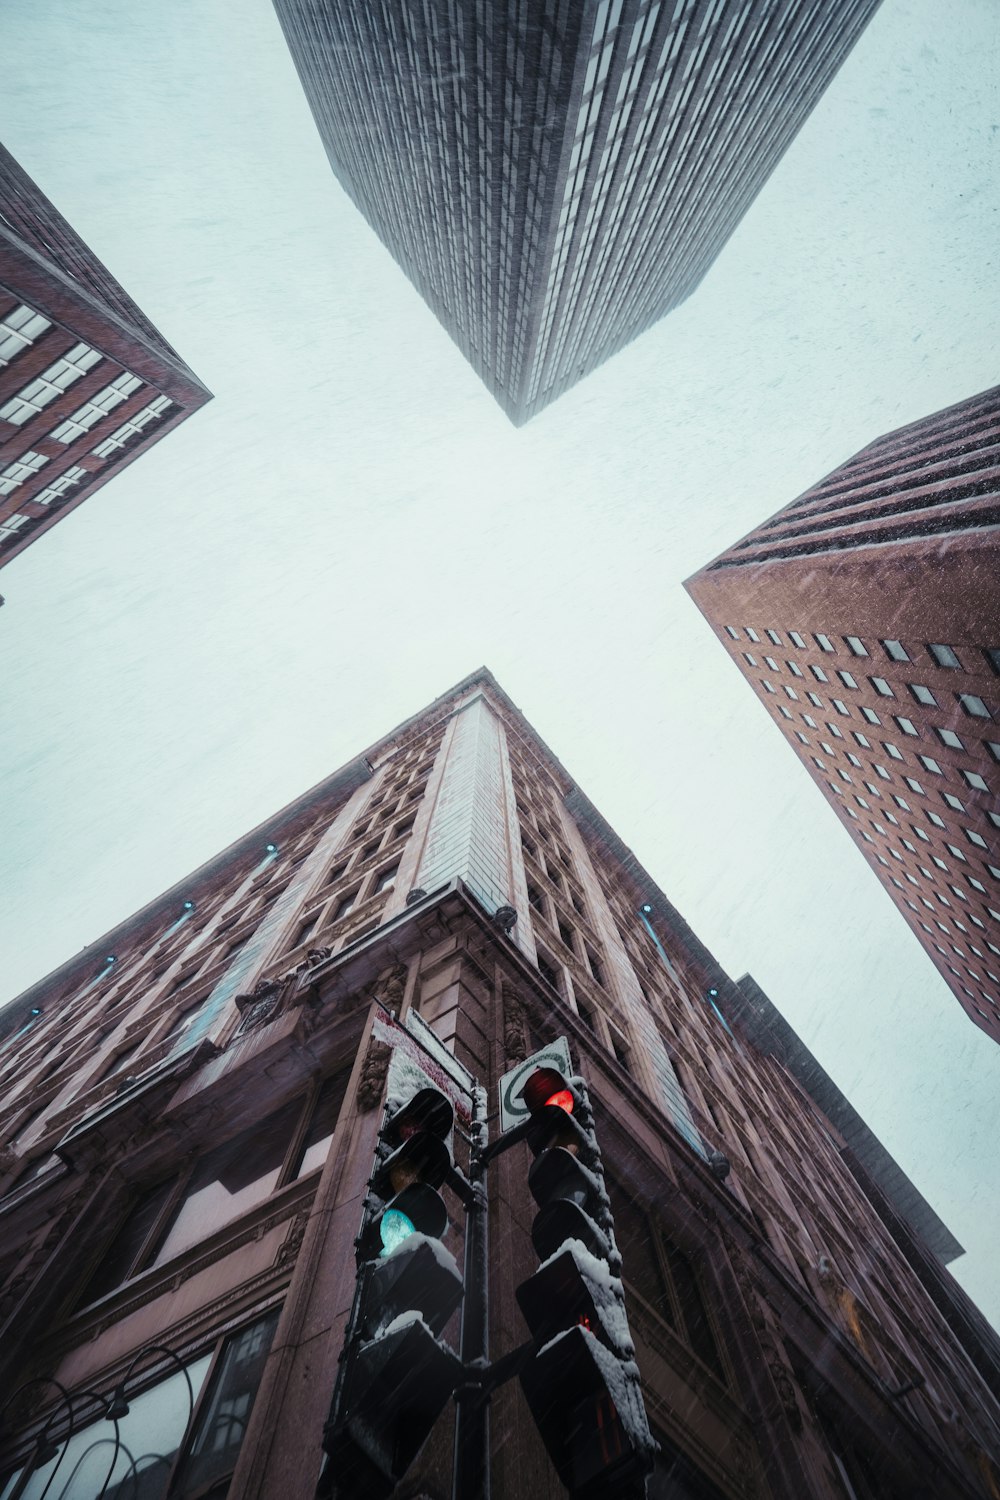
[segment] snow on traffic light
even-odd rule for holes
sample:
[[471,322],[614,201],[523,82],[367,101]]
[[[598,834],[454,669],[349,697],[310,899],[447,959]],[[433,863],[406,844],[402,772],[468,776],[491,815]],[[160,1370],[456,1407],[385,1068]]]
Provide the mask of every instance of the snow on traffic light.
[[319,1492],[376,1500],[389,1494],[410,1466],[462,1377],[462,1362],[440,1336],[463,1297],[463,1279],[453,1258],[441,1242],[450,1220],[440,1187],[447,1186],[460,1191],[463,1179],[455,1167],[449,1143],[454,1123],[453,1106],[440,1090],[420,1086],[420,1075],[409,1069],[403,1099],[391,1097],[380,1134],[362,1229],[357,1241],[358,1283],[332,1414],[323,1440],[328,1458]]
[[619,1276],[621,1263],[589,1101],[582,1079],[567,1080],[553,1068],[540,1068],[524,1083],[523,1096],[530,1118],[520,1130],[535,1158],[528,1174],[528,1186],[539,1208],[532,1227],[532,1243],[543,1264],[517,1290],[517,1299],[537,1349],[521,1370],[520,1380],[531,1414],[563,1484],[576,1500],[643,1495],[656,1446],[649,1430]]

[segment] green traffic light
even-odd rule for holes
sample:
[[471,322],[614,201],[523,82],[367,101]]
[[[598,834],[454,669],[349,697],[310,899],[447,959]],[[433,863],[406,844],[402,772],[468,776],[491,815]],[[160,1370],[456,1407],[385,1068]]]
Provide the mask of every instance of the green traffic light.
[[387,1208],[379,1221],[379,1231],[383,1246],[381,1257],[388,1256],[402,1243],[417,1231],[413,1221],[399,1209]]

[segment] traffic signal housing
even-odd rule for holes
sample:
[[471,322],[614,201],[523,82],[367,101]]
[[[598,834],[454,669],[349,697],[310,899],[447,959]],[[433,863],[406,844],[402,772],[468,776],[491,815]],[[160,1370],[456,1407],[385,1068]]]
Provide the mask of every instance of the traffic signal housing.
[[454,1259],[441,1242],[450,1220],[440,1187],[462,1185],[448,1146],[455,1116],[450,1101],[435,1088],[419,1088],[387,1117],[381,1131],[362,1230],[357,1240],[358,1284],[334,1406],[324,1439],[328,1460],[319,1490],[367,1500],[379,1500],[390,1493],[412,1463],[462,1377],[462,1362],[439,1336],[463,1299],[463,1280]]
[[620,1281],[621,1263],[589,1101],[582,1080],[567,1081],[556,1069],[540,1068],[526,1080],[522,1094],[530,1115],[522,1131],[534,1156],[527,1184],[539,1208],[532,1227],[532,1243],[542,1263],[536,1273],[517,1288],[517,1299],[536,1348],[519,1375],[529,1409],[561,1480],[575,1500],[610,1500],[643,1495],[656,1446],[649,1430]]

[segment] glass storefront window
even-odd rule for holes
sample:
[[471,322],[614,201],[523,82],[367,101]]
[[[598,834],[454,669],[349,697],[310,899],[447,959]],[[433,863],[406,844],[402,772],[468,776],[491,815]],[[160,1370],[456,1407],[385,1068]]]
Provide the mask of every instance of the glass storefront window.
[[[167,1500],[194,1500],[194,1496],[223,1495],[237,1459],[280,1313],[276,1307],[252,1324],[224,1338],[213,1366],[214,1351],[209,1351],[138,1396],[128,1396],[129,1412],[116,1424],[103,1417],[89,1423],[61,1446],[58,1455],[31,1474],[19,1500],[98,1500]],[[23,1470],[9,1475],[0,1492],[0,1500],[10,1500],[22,1479]]]

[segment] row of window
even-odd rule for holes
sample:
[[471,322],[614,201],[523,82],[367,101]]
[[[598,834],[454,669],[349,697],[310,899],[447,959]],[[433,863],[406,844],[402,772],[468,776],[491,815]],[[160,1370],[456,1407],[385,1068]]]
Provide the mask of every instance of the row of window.
[[[945,669],[962,670],[964,665],[955,647],[944,643],[925,643],[927,651],[936,665]],[[894,662],[909,663],[914,659],[899,640],[880,639],[879,644],[888,658]],[[848,634],[842,638],[852,656],[859,658],[869,658],[871,654],[860,637]],[[828,635],[816,631],[811,638],[823,652],[835,655],[838,649]],[[995,672],[1000,676],[1000,647],[982,648],[982,654]],[[800,632],[790,629],[786,633],[790,642],[800,650],[809,650],[809,644]],[[753,643],[761,643],[761,636],[753,627],[743,627],[744,636]],[[764,635],[775,645],[781,646],[783,641],[779,631],[767,628]],[[740,631],[732,626],[724,626],[725,633],[733,640],[741,640]],[[975,654],[976,648],[963,648],[969,656]]]
[[[992,721],[995,715],[979,695],[962,692],[955,695],[956,700],[964,713],[971,718]],[[907,716],[893,715],[903,732],[912,736],[919,736],[920,731]],[[895,694],[883,678],[871,678],[871,682],[878,694],[885,698],[895,698]],[[883,722],[875,710],[865,705],[858,705],[858,711],[870,724],[879,725]],[[830,703],[837,713],[844,717],[851,717],[851,710],[843,700],[832,698]],[[789,684],[782,684],[782,691],[791,701],[800,702],[799,692]],[[805,692],[806,698],[816,707],[822,709],[824,700],[812,690]],[[768,678],[760,678],[760,684],[768,695],[776,695],[777,690]]]

